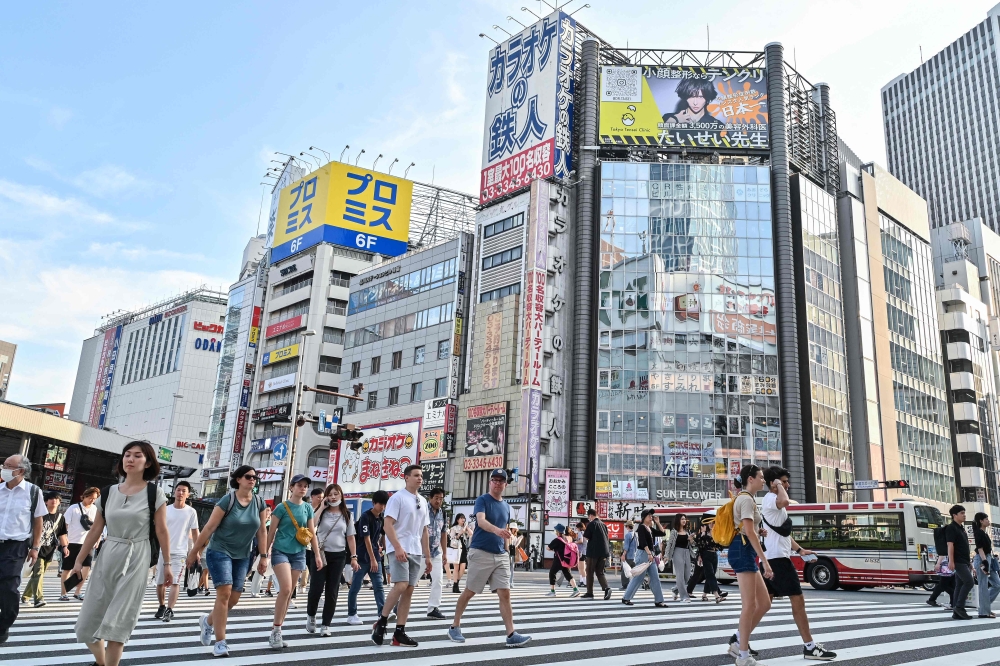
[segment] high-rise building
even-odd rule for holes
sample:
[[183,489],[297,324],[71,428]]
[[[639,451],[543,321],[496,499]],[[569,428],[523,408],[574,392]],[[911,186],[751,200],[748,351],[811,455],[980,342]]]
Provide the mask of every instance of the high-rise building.
[[[842,191],[837,205],[841,239],[846,339],[848,355],[852,432],[856,478],[875,481],[906,480],[912,485],[906,494],[948,505],[957,498],[947,404],[947,391],[938,324],[931,242],[926,201],[878,165],[864,162],[841,142],[840,149]],[[897,491],[861,491],[858,499],[889,499]]]
[[0,340],[0,400],[5,400],[7,396],[12,369],[18,345]]
[[139,310],[114,314],[83,343],[69,415],[72,419],[171,449],[193,450],[201,454],[205,451],[225,320],[226,294],[201,287]]
[[936,228],[954,221],[980,217],[992,231],[1000,231],[1000,152],[994,139],[1000,132],[1000,82],[997,37],[1000,32],[1000,4],[989,10],[986,19],[909,73],[899,75],[882,88],[881,93],[888,165],[892,174],[927,201],[931,228]]

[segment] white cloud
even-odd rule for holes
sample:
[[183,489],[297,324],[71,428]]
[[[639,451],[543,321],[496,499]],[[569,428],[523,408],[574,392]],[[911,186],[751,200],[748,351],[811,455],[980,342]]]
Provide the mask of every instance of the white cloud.
[[73,116],[73,112],[69,109],[67,109],[62,107],[54,106],[49,109],[48,116],[48,120],[51,125],[57,129],[61,130]]
[[91,242],[86,250],[88,254],[106,259],[118,257],[132,261],[149,260],[154,258],[190,261],[203,261],[207,259],[204,255],[193,253],[184,253],[163,249],[151,249],[141,245],[130,246],[120,242],[107,243]]
[[94,169],[85,171],[68,181],[83,191],[102,197],[113,195],[146,194],[159,192],[168,190],[165,186],[138,178],[124,169],[114,165],[103,165]]
[[27,212],[48,217],[58,216],[93,222],[100,224],[111,224],[117,222],[116,218],[77,199],[56,196],[38,188],[0,179],[0,199],[19,205]]

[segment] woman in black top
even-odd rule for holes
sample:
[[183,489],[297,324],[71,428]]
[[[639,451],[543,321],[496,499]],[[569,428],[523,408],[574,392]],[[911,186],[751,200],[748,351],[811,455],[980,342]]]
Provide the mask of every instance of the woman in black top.
[[973,564],[979,583],[978,612],[979,618],[996,618],[995,614],[991,610],[991,605],[1000,593],[1000,574],[997,562],[992,552],[993,547],[989,532],[990,520],[987,514],[978,511],[974,516],[973,529],[976,552]]
[[573,543],[572,539],[566,535],[566,527],[558,523],[554,528],[557,536],[547,545],[554,553],[549,573],[550,592],[544,596],[556,597],[555,588],[557,576],[561,572],[573,587],[570,597],[577,597],[580,593],[577,584],[573,578],[569,564],[570,559],[567,553],[567,545]]
[[689,584],[688,591],[689,595],[693,592],[694,584],[699,582],[697,574],[700,570],[704,584],[702,600],[706,602],[708,593],[714,594],[716,603],[721,603],[729,593],[721,591],[716,576],[718,565],[717,545],[712,536],[712,523],[703,523],[693,539],[697,549],[697,564],[696,575]]
[[664,537],[665,533],[654,519],[654,509],[646,509],[642,514],[642,521],[636,530],[637,537],[636,568],[647,563],[647,568],[637,575],[633,575],[621,602],[626,605],[634,605],[631,600],[648,575],[650,583],[650,588],[653,593],[656,607],[668,607],[664,602],[657,568],[653,558],[654,538],[660,536]]

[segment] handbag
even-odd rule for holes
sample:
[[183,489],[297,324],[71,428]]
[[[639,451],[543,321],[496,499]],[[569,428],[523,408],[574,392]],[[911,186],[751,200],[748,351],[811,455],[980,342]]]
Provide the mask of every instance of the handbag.
[[622,574],[625,578],[630,579],[633,577],[633,569],[624,558],[621,561]]
[[301,545],[306,546],[310,544],[313,538],[313,531],[309,528],[300,526],[293,515],[287,501],[282,503],[296,531],[295,538]]
[[79,521],[81,526],[84,531],[89,531],[93,526],[93,521],[84,511],[82,507],[82,503],[78,503],[80,514]]
[[522,563],[527,561],[528,557],[524,549],[520,545],[517,549],[517,555],[516,559],[518,563]]

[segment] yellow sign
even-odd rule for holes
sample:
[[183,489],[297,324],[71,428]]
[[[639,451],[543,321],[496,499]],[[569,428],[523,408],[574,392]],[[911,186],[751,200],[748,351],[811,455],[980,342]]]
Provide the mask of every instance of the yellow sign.
[[331,162],[283,189],[280,194],[271,259],[273,263],[324,242],[388,256],[399,256],[407,251],[413,185],[411,181],[339,162]]
[[281,348],[265,353],[262,360],[262,366],[273,364],[287,359],[297,357],[299,354],[299,344],[298,343]]

